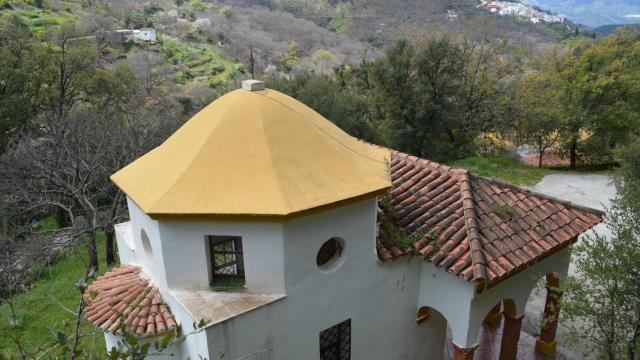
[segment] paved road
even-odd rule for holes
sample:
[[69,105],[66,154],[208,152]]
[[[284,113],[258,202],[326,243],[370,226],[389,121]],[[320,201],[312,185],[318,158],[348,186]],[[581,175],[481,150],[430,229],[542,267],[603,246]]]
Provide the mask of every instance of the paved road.
[[[543,178],[532,190],[580,205],[605,210],[615,196],[616,192],[609,176],[599,175],[559,174],[553,174]],[[539,331],[540,317],[544,307],[545,293],[544,289],[534,290],[527,305],[525,320],[523,324],[523,330],[528,333],[537,336]],[[556,359],[569,359],[582,358],[582,354],[579,355],[567,348],[559,345],[559,353]],[[592,229],[599,234],[607,236],[610,232],[604,224],[600,224]],[[575,268],[572,263],[568,272],[575,273]],[[563,332],[560,327],[558,337],[562,338]],[[578,345],[579,350],[585,345]]]

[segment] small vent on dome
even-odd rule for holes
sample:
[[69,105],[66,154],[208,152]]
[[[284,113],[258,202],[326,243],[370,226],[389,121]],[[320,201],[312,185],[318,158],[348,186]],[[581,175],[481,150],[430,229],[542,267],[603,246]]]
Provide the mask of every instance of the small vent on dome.
[[244,90],[253,91],[264,90],[265,88],[265,84],[263,81],[250,79],[252,80],[246,80],[242,81],[242,87]]

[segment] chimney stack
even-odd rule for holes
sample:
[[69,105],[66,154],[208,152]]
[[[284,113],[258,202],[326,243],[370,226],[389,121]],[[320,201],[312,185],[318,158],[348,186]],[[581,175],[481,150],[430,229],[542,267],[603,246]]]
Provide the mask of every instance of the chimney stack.
[[263,90],[265,89],[265,85],[264,81],[251,79],[250,80],[246,80],[242,81],[242,87],[244,90],[251,91],[256,91]]

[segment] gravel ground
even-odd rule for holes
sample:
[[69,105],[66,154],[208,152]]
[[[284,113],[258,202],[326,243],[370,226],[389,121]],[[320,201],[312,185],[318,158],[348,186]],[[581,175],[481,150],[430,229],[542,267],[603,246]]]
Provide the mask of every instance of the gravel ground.
[[[557,174],[545,176],[532,190],[580,205],[602,210],[609,206],[611,199],[615,197],[616,192],[609,176],[601,175]],[[540,316],[543,311],[546,293],[543,289],[537,289],[532,293],[527,304],[523,326],[524,331],[534,336],[538,336],[539,330]],[[559,342],[557,359],[587,359],[590,357],[582,355],[585,343],[579,343],[573,348],[560,345],[567,342],[562,340],[565,333],[561,327],[557,330]],[[592,230],[606,236],[611,233],[604,224],[600,224]],[[575,273],[575,267],[571,263],[569,271],[570,275]]]

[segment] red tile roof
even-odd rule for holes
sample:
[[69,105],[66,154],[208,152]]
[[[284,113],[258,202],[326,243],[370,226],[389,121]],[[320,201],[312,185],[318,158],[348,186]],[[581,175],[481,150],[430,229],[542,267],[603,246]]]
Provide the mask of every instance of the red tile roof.
[[176,328],[177,324],[168,306],[164,302],[156,288],[151,285],[149,281],[140,277],[141,268],[128,265],[122,265],[96,279],[89,287],[84,299],[87,304],[84,314],[87,319],[106,332],[117,333],[122,332],[122,324],[130,325],[129,332],[149,336],[159,335]]
[[[469,281],[486,281],[490,285],[517,272],[532,263],[572,243],[579,235],[602,221],[603,212],[583,207],[535,193],[504,182],[472,174],[462,169],[457,169],[392,150],[391,176],[393,185],[388,198],[381,200],[379,213],[380,231],[377,247],[379,258],[384,261],[416,253],[432,263]],[[385,234],[384,225],[390,222],[412,237],[413,246],[398,245],[392,240],[393,234]]]

